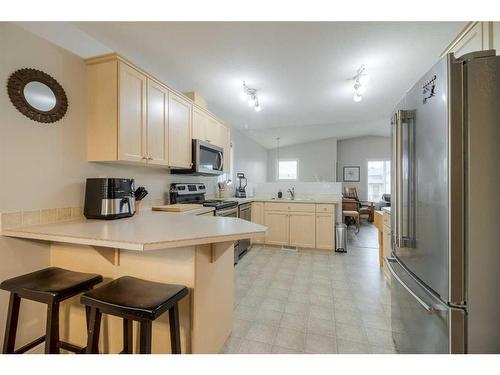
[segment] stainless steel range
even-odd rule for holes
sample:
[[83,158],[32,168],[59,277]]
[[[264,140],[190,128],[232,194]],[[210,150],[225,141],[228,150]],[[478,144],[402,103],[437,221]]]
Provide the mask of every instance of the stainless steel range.
[[[177,183],[171,184],[170,191],[170,204],[194,203],[201,204],[206,207],[215,207],[215,216],[232,217],[239,218],[238,201],[228,201],[215,199],[211,200],[205,199],[206,187],[203,183]],[[236,264],[244,252],[240,248],[240,241],[236,241],[234,245],[234,263]],[[242,244],[246,245],[246,241]]]
[[173,183],[170,188],[170,204],[195,203],[201,204],[206,207],[215,207],[215,216],[238,217],[238,202],[234,201],[216,200],[205,200],[206,186],[202,183]]

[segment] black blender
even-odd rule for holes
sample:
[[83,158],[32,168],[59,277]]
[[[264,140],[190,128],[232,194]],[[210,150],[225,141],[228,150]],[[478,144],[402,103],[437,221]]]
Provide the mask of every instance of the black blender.
[[239,180],[239,185],[236,190],[235,195],[235,197],[240,198],[246,198],[246,191],[245,189],[247,185],[247,180],[245,177],[244,173],[237,173],[237,177]]

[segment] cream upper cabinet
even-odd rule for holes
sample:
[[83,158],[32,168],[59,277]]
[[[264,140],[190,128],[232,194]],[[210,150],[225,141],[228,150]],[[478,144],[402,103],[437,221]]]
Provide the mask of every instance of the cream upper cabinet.
[[169,95],[169,109],[168,113],[169,135],[169,143],[168,147],[169,163],[170,167],[186,168],[190,168],[192,164],[191,120],[192,110],[192,104],[178,95],[171,92]]
[[329,213],[316,213],[316,248],[321,249],[325,249],[329,250],[334,249],[335,243],[335,227],[334,229],[335,223],[334,215]]
[[208,115],[204,112],[195,107],[193,108],[192,129],[192,139],[197,139],[207,141],[207,133],[208,119]]
[[148,78],[147,85],[147,157],[148,163],[160,165],[169,165],[168,154],[169,130],[168,123],[168,103],[169,92],[167,88],[156,82]]
[[224,171],[229,171],[229,129],[223,125],[207,111],[193,104],[192,100],[177,92],[117,54],[108,54],[87,59],[87,101],[88,105],[87,122],[87,160],[92,161],[123,161],[177,168],[192,168],[192,139],[199,139],[212,142],[224,148],[226,154]]
[[265,240],[266,244],[281,245],[288,245],[289,241],[289,215],[287,212],[271,211],[266,211],[264,214],[264,218],[265,224],[268,228],[268,232],[266,233]]
[[310,248],[314,248],[316,243],[315,236],[315,225],[316,227],[315,218],[315,214],[308,212],[293,212],[289,214],[289,228],[290,232],[289,237],[289,244],[292,246]]
[[118,113],[119,135],[118,159],[128,161],[146,161],[146,96],[147,77],[135,69],[120,61],[118,68],[119,70],[119,109]]

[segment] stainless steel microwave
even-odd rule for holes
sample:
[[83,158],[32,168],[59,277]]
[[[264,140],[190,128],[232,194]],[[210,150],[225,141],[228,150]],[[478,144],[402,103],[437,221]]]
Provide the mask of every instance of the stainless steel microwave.
[[197,139],[192,141],[192,160],[193,164],[191,169],[175,169],[171,171],[174,174],[208,175],[219,175],[223,173],[224,161],[224,149],[208,142]]

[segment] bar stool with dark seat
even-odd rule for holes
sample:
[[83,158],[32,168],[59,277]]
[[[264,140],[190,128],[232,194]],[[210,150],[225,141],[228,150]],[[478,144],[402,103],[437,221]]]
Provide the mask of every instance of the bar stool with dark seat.
[[140,354],[151,354],[152,322],[165,312],[169,311],[170,334],[172,354],[181,354],[178,302],[189,293],[186,286],[153,282],[129,276],[125,276],[114,280],[98,288],[92,290],[82,295],[81,302],[90,308],[90,318],[88,329],[87,353],[98,353],[98,346],[101,317],[103,313],[123,318],[123,349],[121,353],[131,354],[133,345],[132,330],[132,324],[134,320],[140,323]]
[[[3,350],[3,354],[19,354],[27,351],[45,341],[45,353],[58,354],[60,348],[75,352],[81,352],[86,349],[59,340],[59,306],[60,302],[91,289],[103,280],[102,275],[76,272],[55,267],[50,267],[41,270],[6,280],[0,284],[0,288],[10,292],[10,297]],[[45,335],[25,345],[19,349],[15,350],[15,345],[21,298],[47,304],[47,319]]]

